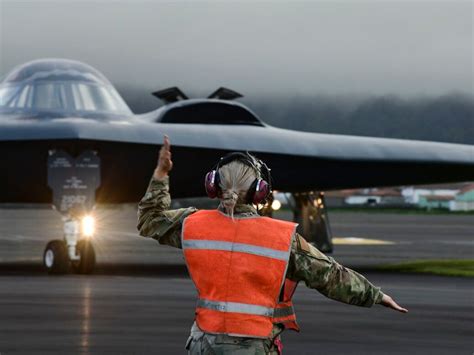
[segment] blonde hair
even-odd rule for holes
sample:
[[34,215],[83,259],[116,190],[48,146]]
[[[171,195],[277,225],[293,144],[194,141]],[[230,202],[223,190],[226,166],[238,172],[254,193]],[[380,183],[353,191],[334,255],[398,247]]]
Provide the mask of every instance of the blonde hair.
[[220,179],[219,183],[222,193],[221,200],[221,204],[224,208],[227,214],[233,217],[235,205],[238,204],[243,204],[247,203],[246,199],[249,188],[256,178],[259,177],[257,171],[248,165],[237,160],[235,160],[219,168],[219,175]]

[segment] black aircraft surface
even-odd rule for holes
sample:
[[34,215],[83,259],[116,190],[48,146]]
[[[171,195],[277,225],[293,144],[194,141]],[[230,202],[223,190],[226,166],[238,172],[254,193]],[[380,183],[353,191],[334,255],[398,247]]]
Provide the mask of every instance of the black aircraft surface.
[[[231,100],[241,96],[231,90],[221,88],[206,99],[189,99],[176,87],[153,93],[167,104],[144,115],[134,115],[110,82],[94,68],[76,61],[60,59],[44,59],[30,62],[13,69],[0,85],[0,146],[1,152],[0,203],[51,203],[64,215],[64,241],[55,240],[49,243],[44,253],[44,262],[50,272],[64,272],[71,265],[79,272],[91,272],[96,259],[90,240],[83,238],[83,234],[92,234],[89,213],[96,203],[118,203],[137,202],[143,195],[156,162],[158,148],[165,133],[172,141],[174,167],[171,178],[171,193],[174,198],[204,196],[203,176],[223,154],[233,151],[250,151],[265,161],[272,169],[275,190],[294,193],[295,199],[295,218],[301,220],[307,235],[323,235],[322,239],[312,240],[324,250],[331,249],[330,233],[322,191],[334,189],[448,182],[474,180],[474,147],[467,145],[301,132],[273,127],[261,121],[256,114],[242,104]],[[314,220],[324,232],[316,233]]]

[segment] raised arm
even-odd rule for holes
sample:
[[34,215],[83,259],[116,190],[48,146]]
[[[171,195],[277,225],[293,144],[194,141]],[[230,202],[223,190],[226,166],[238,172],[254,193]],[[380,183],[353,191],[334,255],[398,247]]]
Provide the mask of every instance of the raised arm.
[[141,236],[156,239],[159,243],[181,248],[181,239],[180,239],[182,223],[183,219],[197,210],[194,208],[186,208],[170,210],[171,200],[169,192],[169,179],[168,174],[171,170],[173,165],[171,158],[171,150],[169,138],[165,136],[163,145],[160,150],[157,165],[145,194],[138,205],[138,221],[137,228]]
[[171,157],[172,157],[171,151],[171,147],[169,137],[165,135],[163,144],[160,150],[158,159],[157,166],[154,171],[153,178],[156,180],[161,180],[168,177],[168,172],[172,170],[173,164]]
[[334,259],[327,256],[305,241],[303,237],[298,235],[293,245],[290,260],[287,277],[295,281],[304,281],[307,287],[315,289],[329,298],[349,304],[368,307],[378,303],[399,311],[406,314],[407,310],[397,305],[390,296],[384,294],[379,287],[375,287],[363,276],[356,272],[337,263]]

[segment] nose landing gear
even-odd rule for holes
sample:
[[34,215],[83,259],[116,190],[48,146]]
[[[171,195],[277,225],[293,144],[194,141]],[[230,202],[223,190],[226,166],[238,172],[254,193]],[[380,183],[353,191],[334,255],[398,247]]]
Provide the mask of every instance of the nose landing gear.
[[90,214],[95,205],[95,193],[100,184],[100,159],[96,151],[86,150],[75,158],[65,151],[61,150],[50,150],[48,157],[48,185],[52,191],[54,208],[61,213],[64,224],[64,240],[54,240],[49,242],[44,250],[43,261],[46,270],[51,274],[62,274],[71,271],[82,274],[89,274],[94,270],[96,259],[94,248],[91,239],[94,234],[94,219]]
[[64,225],[64,239],[50,241],[45,248],[43,256],[43,263],[49,274],[63,274],[72,271],[79,274],[89,274],[94,270],[96,259],[94,248],[89,235],[89,237],[82,237],[79,226],[79,221],[76,219],[66,219]]

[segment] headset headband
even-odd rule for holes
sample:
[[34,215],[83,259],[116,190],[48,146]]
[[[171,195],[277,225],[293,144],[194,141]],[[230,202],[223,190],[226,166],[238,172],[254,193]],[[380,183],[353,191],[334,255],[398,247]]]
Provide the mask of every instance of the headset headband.
[[260,178],[262,174],[261,169],[258,165],[259,164],[263,167],[264,163],[258,160],[247,152],[246,153],[238,152],[232,152],[221,158],[217,164],[214,170],[218,171],[220,167],[228,164],[236,160],[240,161],[250,167],[254,169],[257,174],[257,178]]

